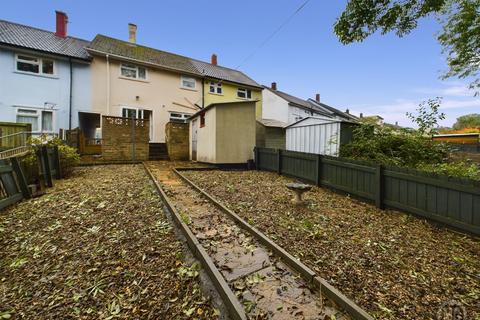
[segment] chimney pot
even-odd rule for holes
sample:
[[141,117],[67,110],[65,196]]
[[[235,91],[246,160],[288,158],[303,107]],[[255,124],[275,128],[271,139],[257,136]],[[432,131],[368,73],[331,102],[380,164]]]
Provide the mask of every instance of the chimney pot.
[[363,113],[360,113],[360,118],[363,118]]
[[276,91],[277,89],[277,83],[276,82],[272,82],[271,85],[271,89]]
[[317,102],[320,102],[320,95],[321,94],[317,93],[315,99]]
[[347,107],[346,112],[348,115],[349,113],[349,109]]
[[132,23],[129,23],[128,26],[129,38],[129,42],[134,43],[136,43],[136,37],[137,25]]
[[67,28],[68,18],[67,14],[61,11],[55,11],[56,13],[56,30],[55,35],[59,37],[64,38],[67,36]]
[[216,54],[212,54],[211,59],[211,64],[216,66],[217,64],[217,56]]

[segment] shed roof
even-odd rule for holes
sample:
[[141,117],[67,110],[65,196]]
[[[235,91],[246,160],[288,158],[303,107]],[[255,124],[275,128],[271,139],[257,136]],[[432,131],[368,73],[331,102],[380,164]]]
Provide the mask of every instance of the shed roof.
[[85,48],[89,43],[89,41],[69,36],[64,38],[56,36],[54,32],[44,30],[16,23],[0,20],[0,43],[9,46],[28,49],[53,54],[85,60],[89,60],[89,56]]
[[259,84],[240,71],[221,66],[215,65],[180,55],[125,41],[113,38],[103,35],[97,35],[87,48],[93,54],[98,53],[109,54],[146,63],[174,71],[187,73],[201,77],[208,77],[246,85],[248,86],[262,88]]
[[186,119],[190,120],[198,116],[202,113],[210,109],[219,105],[224,105],[239,104],[243,104],[254,103],[254,104],[260,100],[245,100],[243,101],[236,101],[224,102],[220,102],[212,103],[206,106],[206,107],[199,110],[195,113]]
[[[295,122],[287,126],[286,128],[289,128],[293,126],[296,126],[301,123],[307,120],[313,120],[315,123],[315,120],[317,120],[315,124],[337,123],[344,123],[359,124],[356,122],[338,119],[323,117],[309,116],[311,117],[306,117]],[[307,125],[311,125],[313,124],[309,124]]]
[[288,124],[284,122],[273,119],[267,119],[261,118],[263,119],[257,119],[258,122],[266,127],[276,127],[283,128],[287,126]]

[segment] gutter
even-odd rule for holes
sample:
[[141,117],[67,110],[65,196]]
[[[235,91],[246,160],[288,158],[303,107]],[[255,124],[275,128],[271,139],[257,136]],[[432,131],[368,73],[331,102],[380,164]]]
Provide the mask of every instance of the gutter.
[[69,58],[70,77],[69,96],[69,130],[73,129],[72,128],[72,104],[73,96],[72,92],[73,84],[73,73],[72,60],[73,59]]

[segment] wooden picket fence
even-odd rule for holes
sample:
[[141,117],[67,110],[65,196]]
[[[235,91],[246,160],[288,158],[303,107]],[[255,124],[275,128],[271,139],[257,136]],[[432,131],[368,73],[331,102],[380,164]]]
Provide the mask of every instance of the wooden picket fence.
[[311,183],[354,195],[359,198],[373,202],[380,208],[387,207],[397,209],[423,217],[429,220],[442,223],[453,228],[475,234],[480,236],[480,185],[478,181],[441,176],[415,170],[377,165],[365,162],[327,156],[267,148],[255,148],[255,162],[258,170],[273,171],[283,175],[294,177]]
[[[0,160],[0,210],[1,210],[23,199],[27,199],[32,197],[32,190],[28,183],[26,175],[21,165],[21,161],[19,157],[13,157],[8,159]],[[43,146],[36,151],[39,177],[40,177],[39,186],[36,186],[37,189],[42,190],[46,187],[53,187],[54,179],[61,179],[61,173],[60,160],[57,146],[53,147]]]

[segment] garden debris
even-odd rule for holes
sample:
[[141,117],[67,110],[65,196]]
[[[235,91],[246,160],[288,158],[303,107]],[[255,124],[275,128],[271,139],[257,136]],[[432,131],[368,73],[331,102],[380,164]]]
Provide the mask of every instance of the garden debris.
[[[350,319],[347,315],[343,314],[333,302],[310,290],[307,283],[294,271],[284,264],[272,253],[250,236],[225,214],[188,185],[182,182],[180,178],[167,169],[171,168],[171,164],[164,162],[150,162],[149,167],[152,171],[176,208],[190,222],[189,226],[209,255],[243,305],[249,319],[312,319],[346,319]],[[226,190],[231,195],[232,191]]]
[[[329,282],[374,317],[380,319],[436,319],[437,313],[446,302],[455,301],[466,307],[467,319],[480,319],[480,241],[476,238],[433,225],[419,218],[391,210],[380,210],[371,205],[325,189],[315,187],[303,197],[310,205],[298,207],[290,203],[291,195],[284,186],[293,180],[275,173],[255,171],[188,171],[183,174],[254,226],[259,229]],[[236,188],[234,193],[228,191],[229,186]]]
[[49,189],[44,196],[19,203],[0,213],[0,319],[115,319],[219,319],[218,312],[203,295],[199,283],[198,264],[190,265],[184,261],[183,246],[176,238],[154,187],[141,165],[116,165],[112,166],[100,166],[76,169],[71,178],[57,181],[54,188]]

